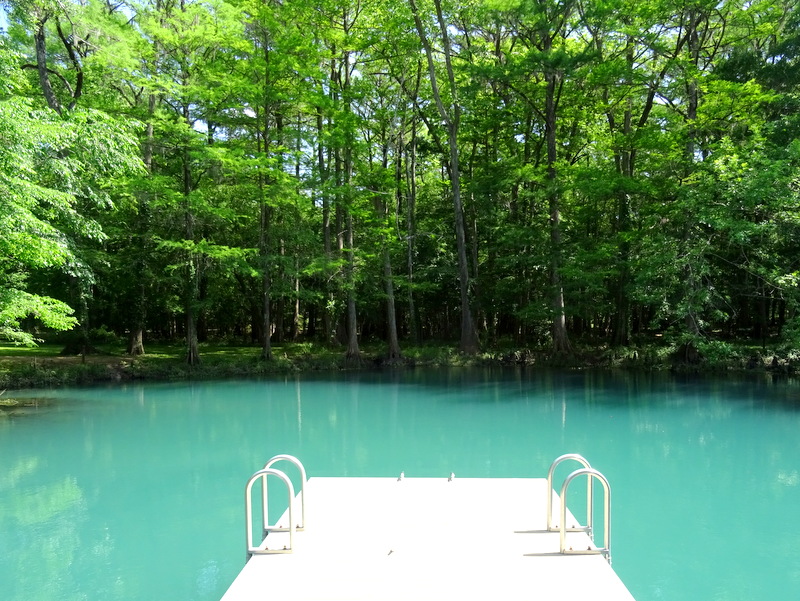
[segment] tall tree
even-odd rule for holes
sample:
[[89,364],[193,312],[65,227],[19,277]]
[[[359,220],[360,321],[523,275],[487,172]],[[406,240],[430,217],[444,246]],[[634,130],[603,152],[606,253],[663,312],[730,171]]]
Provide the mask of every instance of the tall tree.
[[472,314],[470,298],[470,277],[468,261],[463,206],[461,194],[461,171],[458,134],[461,120],[461,109],[455,75],[450,35],[440,0],[434,0],[435,18],[435,28],[444,61],[445,79],[448,95],[447,99],[442,95],[434,55],[434,50],[426,25],[422,20],[419,9],[415,0],[409,0],[415,26],[426,57],[432,94],[440,119],[446,131],[448,154],[446,158],[453,204],[460,294],[461,320],[461,329],[460,350],[465,353],[474,354],[479,350],[479,342]]

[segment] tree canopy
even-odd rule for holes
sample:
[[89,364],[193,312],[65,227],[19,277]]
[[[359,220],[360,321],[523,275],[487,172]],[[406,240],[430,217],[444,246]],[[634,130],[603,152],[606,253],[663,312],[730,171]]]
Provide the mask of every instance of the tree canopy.
[[385,339],[389,358],[398,359],[403,340],[457,340],[467,354],[503,340],[569,354],[576,338],[623,346],[637,336],[658,335],[681,341],[782,337],[796,341],[799,334],[800,212],[797,175],[800,158],[800,13],[797,2],[779,0],[662,2],[551,0],[327,0],[315,3],[233,0],[78,1],[7,0],[7,29],[0,43],[0,337],[31,344],[41,329],[75,329],[85,347],[98,327],[130,336],[129,352],[144,353],[146,338],[184,338],[189,363],[199,362],[198,340],[230,337],[262,344],[262,358],[271,359],[271,342],[310,338],[344,346],[348,359],[359,361],[359,339]]

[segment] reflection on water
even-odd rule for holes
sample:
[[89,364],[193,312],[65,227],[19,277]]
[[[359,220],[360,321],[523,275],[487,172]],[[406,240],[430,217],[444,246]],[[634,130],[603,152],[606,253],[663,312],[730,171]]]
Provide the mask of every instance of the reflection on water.
[[[2,504],[0,511],[0,533],[4,533],[1,550],[8,554],[0,553],[3,564],[10,561],[15,589],[26,591],[26,599],[52,599],[51,594],[39,586],[40,573],[37,566],[42,566],[50,578],[68,586],[73,577],[71,566],[80,552],[81,545],[79,524],[86,514],[83,493],[74,477],[68,475],[54,476],[44,473],[42,460],[34,456],[13,461],[0,476],[0,497]],[[62,596],[64,599],[81,597]],[[4,578],[3,583],[10,582]]]
[[[794,380],[765,381],[596,372],[567,373],[490,369],[311,375],[270,380],[164,385],[136,385],[50,392],[59,402],[31,416],[0,420],[0,598],[12,601],[78,599],[150,600],[155,599],[218,600],[241,567],[244,556],[242,490],[249,475],[277,452],[300,456],[312,476],[447,476],[451,471],[462,477],[544,477],[551,460],[565,452],[580,452],[609,477],[613,491],[615,568],[639,601],[702,599],[748,599],[800,598],[800,563],[794,549],[800,530],[793,518],[800,504],[800,414],[796,410],[800,390]],[[569,502],[581,516],[582,491],[576,490]]]

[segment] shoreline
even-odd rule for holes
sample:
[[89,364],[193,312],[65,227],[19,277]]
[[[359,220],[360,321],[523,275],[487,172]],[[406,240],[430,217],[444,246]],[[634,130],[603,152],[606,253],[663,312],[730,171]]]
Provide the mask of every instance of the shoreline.
[[112,352],[78,356],[61,356],[54,354],[25,355],[22,349],[18,355],[8,350],[0,358],[0,400],[14,390],[137,381],[179,381],[259,377],[272,374],[365,370],[399,370],[423,367],[513,367],[576,370],[610,370],[715,374],[734,373],[767,374],[791,377],[800,373],[800,359],[793,353],[742,348],[720,357],[710,357],[695,349],[689,354],[684,348],[648,347],[620,349],[584,349],[571,355],[556,356],[540,350],[524,349],[489,350],[475,355],[464,355],[447,346],[410,347],[402,359],[388,361],[378,345],[364,351],[359,361],[347,360],[341,351],[299,343],[276,348],[273,359],[265,361],[259,357],[260,349],[252,346],[210,347],[206,353],[201,352],[202,363],[192,367],[180,358],[180,346],[170,346],[171,354],[163,352],[134,357]]

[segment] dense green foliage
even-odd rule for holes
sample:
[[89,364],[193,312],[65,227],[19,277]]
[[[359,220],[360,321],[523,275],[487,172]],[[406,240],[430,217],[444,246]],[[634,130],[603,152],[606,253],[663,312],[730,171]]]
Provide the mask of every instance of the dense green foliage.
[[141,354],[147,339],[185,339],[188,363],[199,363],[198,341],[227,339],[260,341],[262,359],[273,358],[273,342],[313,339],[344,346],[348,360],[360,361],[359,341],[385,340],[390,360],[400,358],[402,341],[457,340],[468,354],[504,340],[569,356],[579,338],[622,348],[635,337],[657,335],[697,347],[736,338],[800,342],[800,200],[796,173],[800,162],[800,10],[794,1],[450,0],[281,2],[241,0],[149,0],[118,3],[7,0],[8,30],[0,41],[0,337],[30,343],[42,328],[76,329],[82,350],[102,334],[130,336],[129,353]]

